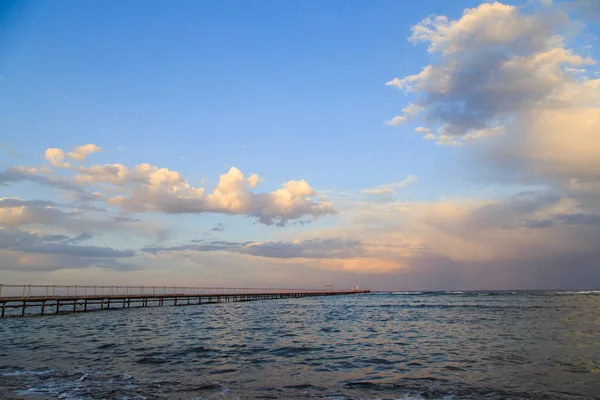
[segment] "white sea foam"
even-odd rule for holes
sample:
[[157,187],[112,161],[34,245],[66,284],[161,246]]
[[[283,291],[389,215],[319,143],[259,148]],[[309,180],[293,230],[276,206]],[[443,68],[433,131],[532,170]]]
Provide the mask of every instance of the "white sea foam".
[[[119,400],[146,400],[146,397],[137,393],[138,386],[131,384],[133,377],[126,373],[121,377],[108,379],[105,377],[95,375],[89,371],[78,370],[74,373],[65,374],[63,373],[48,378],[44,378],[44,381],[26,389],[15,391],[15,394],[22,396],[33,395],[46,397],[49,396],[63,400],[92,400],[98,397],[94,393],[103,393],[108,387],[113,388],[118,388],[131,393],[119,397]],[[54,370],[42,371],[32,371],[22,370],[1,374],[5,376],[18,375],[43,375],[54,373]]]
[[561,295],[600,295],[600,290],[581,290],[579,291],[566,291],[556,292],[556,294]]
[[4,372],[0,372],[0,376],[15,376],[34,375],[46,375],[55,372],[54,370],[33,371],[24,370],[20,370],[18,371]]
[[399,292],[394,292],[389,294],[396,295],[419,295],[424,293],[422,292],[406,291],[403,291]]

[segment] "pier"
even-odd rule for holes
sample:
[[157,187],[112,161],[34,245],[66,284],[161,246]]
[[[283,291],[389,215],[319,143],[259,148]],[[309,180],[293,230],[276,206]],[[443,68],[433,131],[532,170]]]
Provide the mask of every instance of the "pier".
[[20,285],[0,284],[0,318],[84,312],[105,310],[124,309],[132,307],[200,305],[217,303],[324,296],[334,296],[370,293],[370,290],[333,290],[330,286],[324,290],[312,289],[235,288],[213,287],[180,287],[158,286],[99,286],[67,285]]

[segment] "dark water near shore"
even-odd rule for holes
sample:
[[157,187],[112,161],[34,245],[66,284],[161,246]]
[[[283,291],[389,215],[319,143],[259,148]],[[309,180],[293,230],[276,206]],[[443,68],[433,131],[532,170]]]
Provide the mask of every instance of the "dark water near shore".
[[553,399],[600,398],[600,296],[599,292],[433,293],[338,296],[180,307],[146,308],[40,317],[10,318],[0,322],[0,397],[38,395],[42,398],[80,399],[188,399],[283,398],[381,399]]

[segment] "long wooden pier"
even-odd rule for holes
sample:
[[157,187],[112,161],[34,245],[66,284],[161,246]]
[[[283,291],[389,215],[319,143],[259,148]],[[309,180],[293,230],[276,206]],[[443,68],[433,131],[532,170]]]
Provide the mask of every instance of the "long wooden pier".
[[0,318],[70,313],[137,307],[164,306],[169,305],[176,306],[210,304],[225,302],[234,302],[275,299],[358,294],[371,292],[367,290],[338,290],[246,288],[145,286],[93,286],[71,285],[20,285],[0,284]]

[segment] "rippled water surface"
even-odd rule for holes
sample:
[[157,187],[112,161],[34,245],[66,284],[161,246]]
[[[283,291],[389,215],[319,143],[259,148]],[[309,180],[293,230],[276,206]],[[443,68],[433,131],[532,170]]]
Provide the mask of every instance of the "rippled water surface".
[[9,318],[0,322],[0,398],[120,399],[289,398],[379,399],[551,399],[600,398],[600,292],[509,292],[505,293],[407,293],[340,296],[177,307],[145,308],[26,318]]

